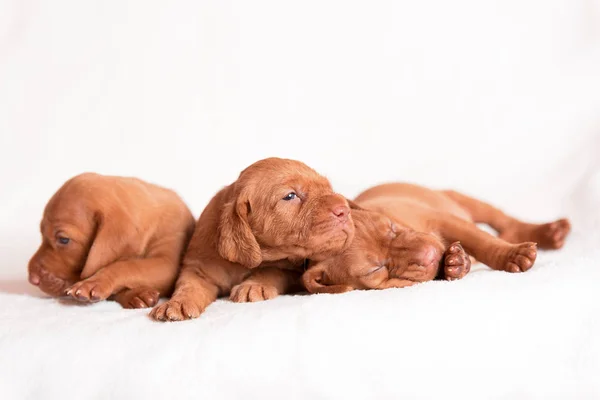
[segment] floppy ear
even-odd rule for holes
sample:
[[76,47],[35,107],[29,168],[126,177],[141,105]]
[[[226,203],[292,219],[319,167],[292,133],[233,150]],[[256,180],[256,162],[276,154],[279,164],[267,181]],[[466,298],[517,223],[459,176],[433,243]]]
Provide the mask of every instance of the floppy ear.
[[242,265],[249,268],[254,268],[259,266],[262,261],[261,249],[252,232],[248,222],[249,202],[242,200],[239,195],[238,198],[227,202],[222,209],[220,219],[217,245],[219,254],[225,259]]
[[125,215],[113,215],[109,219],[103,212],[98,212],[93,216],[96,223],[96,233],[88,254],[86,261],[80,276],[83,280],[93,275],[100,269],[116,261],[126,253],[137,233]]
[[319,293],[341,293],[353,290],[353,287],[346,285],[328,285],[324,283],[326,277],[325,270],[322,264],[318,264],[305,271],[302,277],[303,283],[307,291],[314,294]]
[[351,210],[365,210],[364,208],[360,206],[355,202],[352,200],[346,198],[347,201]]

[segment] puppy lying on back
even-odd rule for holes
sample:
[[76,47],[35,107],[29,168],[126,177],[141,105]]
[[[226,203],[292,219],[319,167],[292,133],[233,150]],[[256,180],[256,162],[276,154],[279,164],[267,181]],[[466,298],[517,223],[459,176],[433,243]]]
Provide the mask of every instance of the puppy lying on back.
[[154,319],[175,321],[198,317],[206,307],[220,296],[230,295],[231,300],[239,302],[266,300],[293,290],[299,285],[304,258],[321,260],[331,257],[342,251],[352,240],[354,229],[347,200],[341,195],[334,193],[328,180],[301,162],[275,158],[269,158],[255,163],[242,171],[237,181],[218,192],[207,206],[200,217],[183,262],[183,266],[171,300],[154,308],[150,314]]
[[139,308],[150,307],[156,304],[160,295],[170,294],[177,275],[182,255],[193,232],[194,219],[189,209],[175,192],[134,178],[117,177],[86,173],[75,177],[65,183],[48,202],[41,222],[42,244],[29,262],[29,281],[51,296],[67,295],[84,302],[93,302],[103,300],[113,296],[124,308]]
[[[437,276],[449,279],[461,279],[470,269],[470,255],[492,268],[509,272],[524,272],[533,267],[537,254],[537,245],[544,249],[557,249],[562,247],[570,229],[570,223],[565,219],[541,225],[524,223],[485,203],[452,191],[435,191],[413,185],[396,183],[376,186],[360,194],[355,201],[357,207],[364,210],[353,210],[353,216],[356,228],[355,238],[351,245],[339,255],[326,260],[313,261],[302,277],[307,290],[313,293],[324,292],[335,293],[358,289],[379,289],[408,286],[433,279]],[[493,236],[477,228],[476,223],[486,223],[499,233],[499,237]]]

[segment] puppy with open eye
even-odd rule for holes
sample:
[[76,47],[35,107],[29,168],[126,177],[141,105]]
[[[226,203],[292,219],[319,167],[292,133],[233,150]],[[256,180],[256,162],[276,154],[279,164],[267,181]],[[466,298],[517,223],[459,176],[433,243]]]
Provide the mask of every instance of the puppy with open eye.
[[[337,293],[357,289],[383,289],[393,287],[404,287],[439,277],[451,280],[462,278],[470,269],[470,255],[492,268],[509,272],[524,272],[533,267],[537,254],[537,246],[548,250],[561,248],[570,230],[570,224],[566,218],[544,224],[531,224],[520,221],[483,202],[453,191],[436,191],[414,185],[397,183],[377,186],[367,190],[358,196],[353,204],[353,218],[355,225],[355,236],[351,245],[338,255],[326,260],[312,260],[303,277],[303,283],[310,293]],[[477,228],[476,223],[487,223],[500,234],[498,238]]]
[[55,193],[46,206],[41,223],[42,243],[28,264],[29,281],[51,296],[67,295],[83,302],[95,302],[112,297],[125,308],[142,308],[154,306],[160,297],[171,293],[185,248],[193,232],[195,220],[187,206],[175,192],[134,178],[107,176],[91,173],[85,173],[70,179]]
[[268,158],[257,162],[242,171],[237,180],[217,193],[209,203],[198,220],[194,234],[184,258],[182,269],[171,300],[154,308],[151,313],[152,318],[163,321],[176,321],[198,317],[206,307],[220,296],[229,295],[231,300],[241,302],[265,300],[301,288],[300,278],[304,259],[323,260],[335,255],[343,250],[352,240],[354,229],[347,200],[341,195],[334,193],[328,180],[309,167],[299,161],[274,158]]

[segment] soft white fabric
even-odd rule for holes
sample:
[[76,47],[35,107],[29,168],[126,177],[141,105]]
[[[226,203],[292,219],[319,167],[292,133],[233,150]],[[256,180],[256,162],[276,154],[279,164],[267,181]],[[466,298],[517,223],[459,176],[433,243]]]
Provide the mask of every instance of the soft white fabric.
[[[0,399],[116,398],[297,399],[315,398],[600,399],[600,161],[600,2],[596,0],[313,1],[285,2],[275,0],[235,1],[0,1]],[[330,177],[336,188],[351,197],[367,186],[383,181],[402,180],[461,190],[491,202],[520,218],[544,222],[565,215],[572,219],[575,228],[563,251],[540,253],[536,266],[526,274],[513,275],[478,267],[459,283],[433,282],[405,289],[310,296],[287,296],[256,304],[215,303],[196,321],[168,324],[152,323],[145,310],[127,311],[112,302],[83,307],[46,298],[26,282],[26,264],[39,242],[37,227],[45,202],[65,179],[84,170],[139,177],[177,189],[197,216],[213,194],[253,160],[274,155],[301,159]]]

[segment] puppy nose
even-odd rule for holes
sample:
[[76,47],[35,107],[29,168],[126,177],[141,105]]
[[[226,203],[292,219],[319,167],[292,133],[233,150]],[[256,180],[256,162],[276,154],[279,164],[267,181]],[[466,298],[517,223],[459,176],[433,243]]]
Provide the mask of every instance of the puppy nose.
[[339,219],[344,221],[348,219],[347,218],[350,212],[350,208],[348,206],[344,205],[338,205],[334,207],[331,210],[335,217]]
[[40,284],[40,276],[35,273],[30,273],[28,279],[31,284],[36,285],[36,286]]

